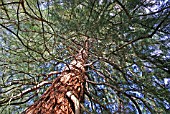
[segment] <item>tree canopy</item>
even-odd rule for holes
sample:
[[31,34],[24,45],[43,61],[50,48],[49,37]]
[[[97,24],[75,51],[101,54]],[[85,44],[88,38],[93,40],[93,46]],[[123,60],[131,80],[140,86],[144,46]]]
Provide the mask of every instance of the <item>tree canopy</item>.
[[59,74],[49,75],[50,72],[55,71],[61,72],[65,66],[69,64],[74,59],[74,55],[82,48],[84,48],[85,37],[89,38],[90,46],[86,66],[87,80],[86,78],[84,103],[80,104],[84,113],[109,113],[130,113],[134,114],[149,113],[165,113],[170,111],[170,87],[166,83],[170,77],[170,2],[167,0],[1,0],[0,3],[0,86],[0,113],[5,114],[20,113],[38,99],[51,84]]

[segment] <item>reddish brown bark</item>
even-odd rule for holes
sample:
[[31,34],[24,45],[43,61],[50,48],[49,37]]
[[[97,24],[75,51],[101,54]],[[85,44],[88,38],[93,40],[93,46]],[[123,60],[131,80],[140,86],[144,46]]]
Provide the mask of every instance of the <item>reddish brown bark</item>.
[[32,105],[26,109],[23,113],[26,114],[73,114],[75,113],[75,109],[74,102],[65,94],[70,91],[71,91],[75,97],[79,100],[79,102],[83,100],[84,89],[83,84],[84,86],[85,70],[84,66],[87,56],[87,51],[83,50],[81,50],[75,57],[75,59],[69,64],[71,65],[66,66],[64,70],[59,77],[56,78],[52,84],[45,92],[38,101],[37,101]]

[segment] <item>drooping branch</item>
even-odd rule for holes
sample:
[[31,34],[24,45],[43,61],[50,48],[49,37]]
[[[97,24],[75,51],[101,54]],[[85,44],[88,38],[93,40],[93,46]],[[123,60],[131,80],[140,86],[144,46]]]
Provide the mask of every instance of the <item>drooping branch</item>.
[[158,25],[151,34],[147,34],[142,36],[130,41],[129,42],[124,44],[124,45],[119,46],[114,52],[113,50],[113,53],[120,50],[128,45],[143,39],[150,38],[154,37],[153,36],[163,24],[168,17],[169,17],[170,13],[168,13],[165,17]]

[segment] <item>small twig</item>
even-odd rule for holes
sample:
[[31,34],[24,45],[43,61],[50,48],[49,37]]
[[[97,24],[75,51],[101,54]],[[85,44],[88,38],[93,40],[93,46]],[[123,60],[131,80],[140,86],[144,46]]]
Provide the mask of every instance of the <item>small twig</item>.
[[128,17],[130,21],[131,17],[132,18],[128,11],[125,7],[119,0],[115,0],[122,8]]

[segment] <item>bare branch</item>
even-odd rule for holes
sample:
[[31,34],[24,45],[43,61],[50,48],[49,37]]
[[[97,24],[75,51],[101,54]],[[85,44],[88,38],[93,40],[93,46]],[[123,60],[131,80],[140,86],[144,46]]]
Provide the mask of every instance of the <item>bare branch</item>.
[[11,97],[11,98],[4,101],[0,101],[0,105],[1,104],[5,103],[9,101],[13,101],[21,98],[23,95],[28,94],[28,93],[36,90],[42,86],[46,84],[50,84],[52,83],[48,81],[44,81],[42,82],[37,85],[27,89],[23,91],[19,94],[15,96]]
[[79,101],[74,94],[70,91],[69,91],[65,94],[73,101],[75,108],[75,114],[80,114],[80,102]]

